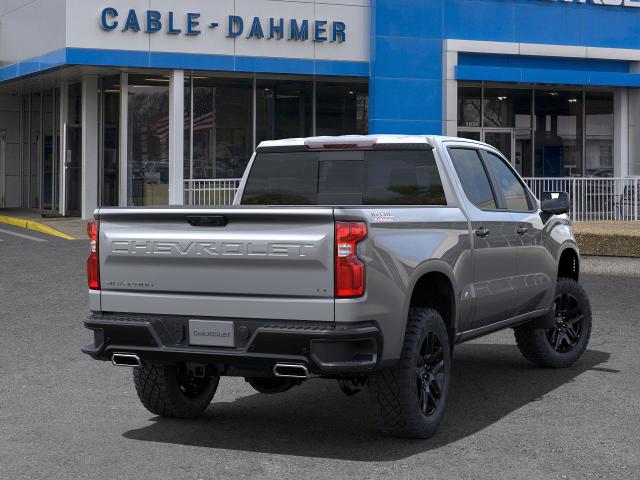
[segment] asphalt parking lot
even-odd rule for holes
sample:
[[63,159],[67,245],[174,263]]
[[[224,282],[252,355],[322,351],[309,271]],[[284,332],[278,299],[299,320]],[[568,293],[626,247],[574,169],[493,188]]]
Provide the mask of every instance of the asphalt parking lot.
[[85,276],[86,241],[64,241],[1,224],[0,239],[0,479],[242,479],[382,478],[527,479],[640,478],[640,260],[585,259],[582,279],[593,301],[594,329],[589,349],[579,363],[565,371],[533,368],[518,354],[510,330],[459,347],[455,354],[453,379],[447,412],[439,433],[429,441],[401,440],[379,434],[377,414],[365,392],[350,398],[343,395],[334,381],[311,380],[296,389],[276,396],[259,395],[241,379],[223,379],[214,402],[201,420],[163,420],[145,411],[136,398],[130,370],[93,361],[79,352],[90,336],[81,323],[86,313]]

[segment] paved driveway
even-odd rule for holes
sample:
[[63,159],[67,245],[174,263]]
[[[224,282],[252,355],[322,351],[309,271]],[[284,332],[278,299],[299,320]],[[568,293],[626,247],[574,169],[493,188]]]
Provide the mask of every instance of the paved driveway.
[[440,433],[430,441],[400,440],[379,434],[376,412],[365,393],[347,398],[333,381],[312,380],[289,392],[275,396],[259,395],[241,379],[223,379],[216,399],[202,419],[193,421],[167,420],[153,416],[141,407],[135,394],[129,370],[90,360],[78,351],[91,335],[80,325],[86,310],[84,267],[87,245],[85,241],[64,241],[49,237],[41,242],[0,233],[0,479],[241,479],[379,478],[526,479],[640,478],[640,262],[611,263],[607,260],[587,260],[583,280],[592,298],[595,326],[590,347],[578,365],[564,370],[537,369],[522,359],[508,331],[462,346],[456,351],[450,401]]

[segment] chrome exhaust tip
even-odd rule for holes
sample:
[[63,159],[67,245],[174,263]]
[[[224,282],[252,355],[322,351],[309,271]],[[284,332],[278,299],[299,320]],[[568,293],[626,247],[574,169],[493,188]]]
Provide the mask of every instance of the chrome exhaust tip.
[[305,379],[309,377],[309,372],[306,366],[299,364],[289,364],[279,363],[274,366],[273,370],[274,376],[279,377]]
[[128,367],[141,367],[142,365],[140,358],[136,354],[128,353],[114,353],[111,358],[113,365],[117,366]]

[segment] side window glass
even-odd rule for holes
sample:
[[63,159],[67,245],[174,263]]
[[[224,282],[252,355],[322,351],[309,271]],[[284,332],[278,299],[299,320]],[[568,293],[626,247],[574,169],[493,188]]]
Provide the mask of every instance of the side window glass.
[[497,205],[489,179],[477,150],[468,148],[448,148],[449,153],[467,198],[480,209],[489,210],[496,209]]
[[484,152],[487,163],[502,191],[505,199],[507,209],[515,211],[526,211],[531,210],[529,200],[524,187],[512,171],[501,158],[490,152]]

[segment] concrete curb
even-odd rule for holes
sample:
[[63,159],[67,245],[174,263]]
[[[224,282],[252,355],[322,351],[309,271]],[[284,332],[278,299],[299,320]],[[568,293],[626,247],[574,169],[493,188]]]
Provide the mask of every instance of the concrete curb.
[[587,255],[617,257],[640,257],[640,225],[630,224],[629,225],[613,222],[600,222],[602,223],[580,224],[576,223],[573,225],[575,237],[582,255]]
[[75,238],[62,232],[38,222],[30,220],[14,217],[0,215],[0,223],[4,223],[22,228],[31,230],[50,235],[67,240],[75,240]]

